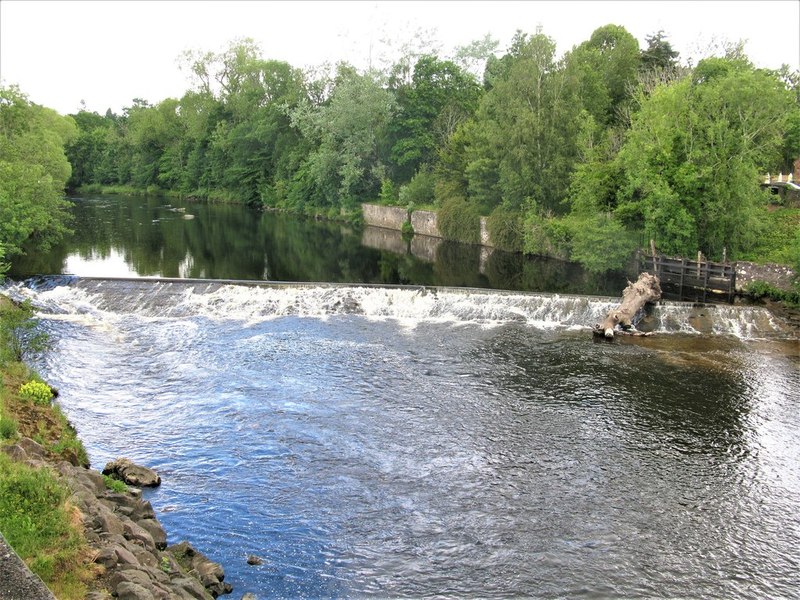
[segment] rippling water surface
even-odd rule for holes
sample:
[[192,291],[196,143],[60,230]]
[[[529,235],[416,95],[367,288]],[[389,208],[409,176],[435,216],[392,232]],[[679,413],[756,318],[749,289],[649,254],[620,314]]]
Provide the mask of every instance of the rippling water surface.
[[[595,344],[586,330],[536,326],[528,322],[372,317],[356,314],[260,316],[201,311],[169,317],[96,307],[98,301],[81,297],[86,307],[45,318],[57,344],[40,369],[60,389],[63,408],[78,429],[95,467],[122,455],[157,469],[163,486],[147,493],[173,542],[185,539],[224,566],[236,598],[249,591],[261,597],[670,597],[759,598],[797,596],[800,589],[800,362],[797,339],[744,340],[735,336],[674,333]],[[249,553],[265,559],[261,566],[246,565]]]

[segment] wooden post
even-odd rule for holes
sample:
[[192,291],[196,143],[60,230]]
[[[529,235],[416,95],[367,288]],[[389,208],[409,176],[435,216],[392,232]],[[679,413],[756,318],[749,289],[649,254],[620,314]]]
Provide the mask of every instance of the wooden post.
[[651,239],[650,242],[651,253],[653,265],[653,270],[655,275],[659,275],[658,270],[658,266],[656,256],[656,252],[655,243],[653,239]]

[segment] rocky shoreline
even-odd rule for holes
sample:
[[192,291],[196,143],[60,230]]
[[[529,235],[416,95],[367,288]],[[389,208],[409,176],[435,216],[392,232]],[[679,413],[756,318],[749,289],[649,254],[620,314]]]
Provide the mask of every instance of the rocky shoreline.
[[[72,492],[69,502],[79,511],[97,575],[91,585],[86,600],[105,600],[113,597],[123,600],[205,600],[231,593],[232,586],[225,582],[223,566],[211,561],[185,541],[167,547],[167,537],[149,501],[144,500],[138,487],[128,487],[126,491],[118,492],[108,488],[104,475],[93,469],[63,461],[55,462],[45,448],[30,438],[23,438],[1,450],[15,460],[36,468],[51,468]],[[125,479],[125,472],[147,475],[147,470],[123,459],[109,464],[104,470],[116,478]],[[153,485],[152,480],[143,479],[138,485]]]

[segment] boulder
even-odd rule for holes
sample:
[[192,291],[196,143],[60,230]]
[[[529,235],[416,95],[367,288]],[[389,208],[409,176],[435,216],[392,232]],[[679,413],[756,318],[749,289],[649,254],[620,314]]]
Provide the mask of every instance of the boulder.
[[110,462],[105,467],[101,473],[118,479],[129,485],[140,487],[155,487],[161,484],[161,478],[156,472],[148,468],[134,463],[126,458],[120,458]]

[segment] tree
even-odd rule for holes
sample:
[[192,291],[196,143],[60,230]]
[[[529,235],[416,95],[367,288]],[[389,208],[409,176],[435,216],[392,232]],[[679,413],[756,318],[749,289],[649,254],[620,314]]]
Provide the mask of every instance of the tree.
[[510,53],[486,69],[491,86],[482,98],[468,142],[468,161],[465,167],[469,198],[487,212],[504,202],[515,210],[534,203],[544,210],[560,210],[576,155],[577,117],[579,107],[565,69],[555,59],[555,42],[550,38],[540,33],[529,38],[523,35],[517,37]]
[[613,25],[606,25],[595,30],[589,39],[578,46],[568,55],[567,60],[571,74],[577,80],[583,105],[598,123],[604,126],[626,123],[626,105],[635,89],[641,60],[638,42],[624,27]]
[[675,51],[667,40],[667,35],[660,29],[657,33],[646,36],[647,48],[641,51],[641,70],[666,70],[676,67],[679,52]]
[[54,111],[32,103],[16,86],[0,88],[0,244],[9,256],[23,252],[30,242],[45,250],[66,232],[67,204],[64,198],[64,188],[72,172],[63,147],[77,135],[76,125],[70,117],[62,117]]
[[435,161],[437,149],[444,145],[460,123],[472,116],[477,106],[481,87],[453,62],[440,60],[433,56],[423,56],[415,64],[411,84],[397,89],[397,111],[389,126],[393,136],[392,159],[400,169],[399,181],[407,181],[424,165],[432,165]]
[[383,159],[387,136],[387,127],[394,108],[394,99],[374,73],[361,75],[347,65],[341,65],[337,75],[337,81],[329,102],[317,108],[305,101],[289,111],[292,124],[310,141],[316,145],[307,158],[296,177],[295,184],[310,193],[309,185],[315,188],[311,195],[327,207],[341,208],[351,213],[359,200],[373,199],[378,196],[382,180],[386,175],[387,166]]
[[780,161],[784,134],[793,106],[792,95],[773,72],[756,69],[745,59],[711,58],[700,61],[691,76],[671,85],[658,87],[651,95],[641,101],[641,109],[634,119],[627,139],[617,158],[622,174],[615,215],[630,224],[641,226],[646,236],[655,239],[660,249],[668,253],[690,255],[700,249],[709,257],[720,257],[725,247],[730,257],[753,245],[760,233],[759,210],[765,200],[758,175]]

